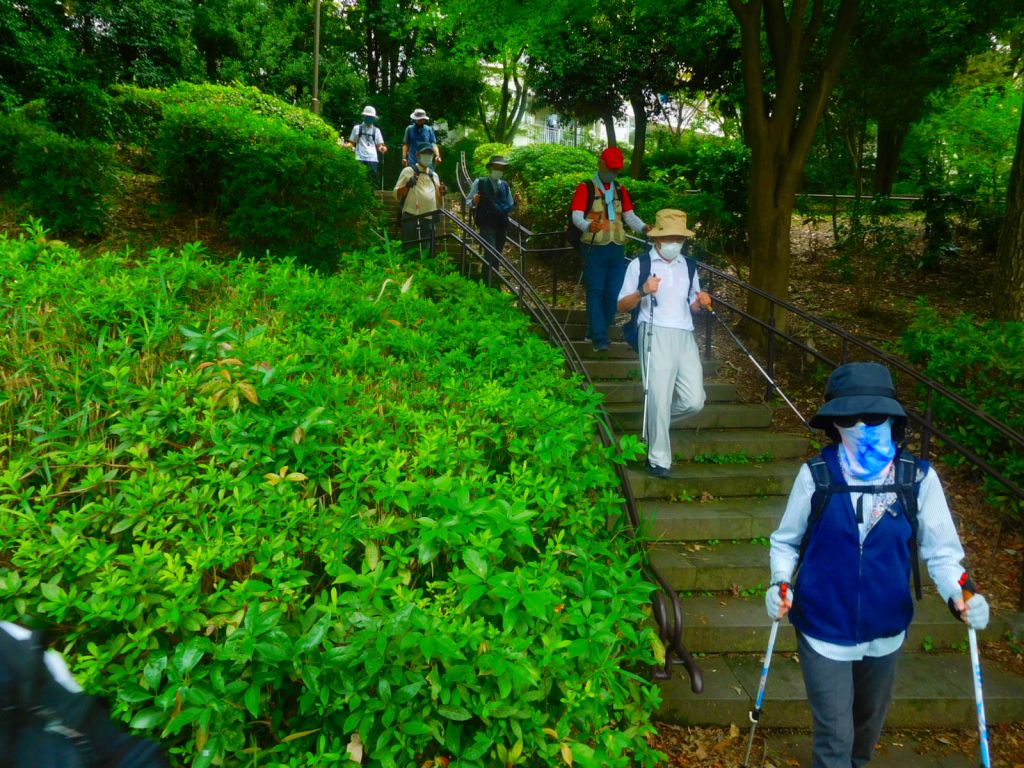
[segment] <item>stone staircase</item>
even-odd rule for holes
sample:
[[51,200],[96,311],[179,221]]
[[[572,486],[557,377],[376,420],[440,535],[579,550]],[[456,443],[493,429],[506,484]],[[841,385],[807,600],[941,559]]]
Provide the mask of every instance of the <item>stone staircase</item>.
[[[788,492],[802,460],[813,453],[808,436],[771,432],[772,412],[765,404],[739,402],[735,387],[723,378],[715,361],[704,362],[708,401],[702,414],[671,433],[676,460],[669,479],[654,479],[639,467],[629,470],[629,479],[647,529],[651,561],[682,596],[686,623],[685,642],[704,670],[705,692],[693,695],[682,667],[673,680],[662,683],[661,720],[682,725],[745,726],[757,689],[770,623],[762,605],[769,567],[768,538],[782,517]],[[969,656],[965,653],[966,633],[938,598],[922,565],[925,599],[920,602],[906,644],[887,727],[972,728],[976,722]],[[557,310],[598,391],[602,392],[614,428],[621,433],[640,431],[643,395],[638,359],[624,342],[613,342],[610,352],[596,356],[586,341],[584,312]],[[810,728],[811,722],[795,652],[795,637],[791,625],[784,621],[780,628],[761,723],[765,727]],[[994,662],[983,661],[986,712],[989,724],[1024,720],[1024,680],[1000,669]],[[1006,618],[996,615],[983,637],[1000,638],[1007,629]]]

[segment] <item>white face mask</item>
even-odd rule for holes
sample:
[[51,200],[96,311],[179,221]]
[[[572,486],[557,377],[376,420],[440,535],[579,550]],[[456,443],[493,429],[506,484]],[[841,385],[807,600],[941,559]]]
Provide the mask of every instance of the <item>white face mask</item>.
[[496,181],[502,179],[504,171],[500,170],[490,170],[489,175],[491,179]]
[[667,261],[673,261],[681,255],[683,247],[683,243],[679,242],[661,242],[658,247],[659,252],[663,259]]
[[418,157],[419,164],[426,168],[430,165],[433,159],[433,155],[429,154],[420,154]]

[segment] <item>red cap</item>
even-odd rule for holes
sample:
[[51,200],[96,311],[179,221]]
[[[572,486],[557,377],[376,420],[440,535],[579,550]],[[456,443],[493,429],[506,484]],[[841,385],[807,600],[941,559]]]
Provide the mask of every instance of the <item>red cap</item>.
[[624,166],[624,159],[622,151],[616,147],[608,147],[600,154],[600,158],[609,170],[621,170]]

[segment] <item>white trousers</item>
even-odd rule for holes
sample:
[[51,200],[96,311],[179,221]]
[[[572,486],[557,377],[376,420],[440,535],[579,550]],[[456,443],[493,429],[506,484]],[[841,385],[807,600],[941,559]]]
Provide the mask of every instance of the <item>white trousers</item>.
[[[673,421],[695,415],[703,409],[705,401],[702,364],[693,331],[654,326],[652,334],[650,323],[640,323],[639,328],[639,343],[641,368],[647,395],[647,430],[648,460],[650,464],[667,468],[672,464],[670,429]],[[650,350],[648,363],[648,345]]]

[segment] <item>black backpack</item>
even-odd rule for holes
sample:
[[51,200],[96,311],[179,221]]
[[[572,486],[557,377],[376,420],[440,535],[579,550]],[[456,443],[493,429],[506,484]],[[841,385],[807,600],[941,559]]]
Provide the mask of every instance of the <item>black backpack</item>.
[[477,178],[477,188],[481,196],[481,202],[474,207],[474,220],[477,226],[486,226],[501,227],[508,224],[509,218],[507,214],[498,210],[494,203],[494,196],[490,193],[500,190],[500,185],[507,182],[500,181],[494,182],[488,177]]
[[53,678],[44,661],[45,641],[41,633],[33,633],[28,640],[18,640],[0,627],[0,768],[161,768],[168,766],[159,748],[151,742],[130,736],[111,720],[105,703],[99,698],[68,690]]
[[[634,351],[638,351],[638,319],[641,301],[631,310],[629,318],[622,326],[622,332],[625,340]],[[638,292],[651,275],[651,258],[649,253],[645,253],[638,257],[640,266],[637,288]],[[689,280],[686,295],[689,295],[689,286],[692,285],[697,266],[696,261],[689,257],[689,242],[684,245],[683,256],[686,260]]]
[[[572,216],[573,212],[570,204],[567,216],[567,223],[564,231],[566,242],[575,249],[580,250],[583,244],[582,239],[583,234],[572,221]],[[589,179],[582,183],[586,183],[587,199],[584,211],[585,215],[589,214],[596,196],[596,187],[593,179]],[[621,186],[617,181],[613,181],[615,199],[621,199]]]
[[902,509],[911,527],[911,535],[909,553],[916,598],[921,601],[922,593],[917,544],[918,530],[918,487],[917,474],[919,466],[917,458],[908,451],[902,449],[897,452],[895,460],[895,483],[891,485],[855,486],[836,484],[824,457],[819,455],[807,461],[816,487],[811,500],[811,511],[799,549],[797,570],[823,513],[834,493],[854,492],[871,494],[896,493]]

